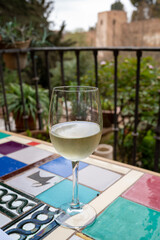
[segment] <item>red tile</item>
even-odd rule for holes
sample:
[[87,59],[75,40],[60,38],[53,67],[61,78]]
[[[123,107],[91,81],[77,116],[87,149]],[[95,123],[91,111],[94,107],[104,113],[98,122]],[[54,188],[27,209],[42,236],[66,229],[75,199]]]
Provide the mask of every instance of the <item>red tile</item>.
[[145,174],[130,188],[125,192],[122,196],[130,200],[141,204],[154,209],[160,211],[160,177],[151,175],[149,174]]
[[29,142],[28,145],[33,146],[35,146],[41,143],[36,142]]

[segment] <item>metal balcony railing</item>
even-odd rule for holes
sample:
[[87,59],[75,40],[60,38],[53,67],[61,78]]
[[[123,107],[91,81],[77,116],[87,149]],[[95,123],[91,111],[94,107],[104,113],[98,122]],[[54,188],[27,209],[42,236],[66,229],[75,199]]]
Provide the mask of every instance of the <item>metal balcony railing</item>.
[[[119,52],[132,52],[136,53],[137,61],[136,80],[136,84],[135,88],[136,92],[135,97],[134,125],[133,138],[133,155],[132,164],[135,165],[136,161],[137,140],[138,132],[137,134],[138,118],[139,97],[140,81],[140,76],[141,58],[143,52],[160,52],[160,48],[134,47],[87,47],[47,47],[43,48],[31,48],[23,50],[17,49],[12,49],[0,50],[0,80],[2,87],[3,94],[5,106],[4,118],[5,120],[5,129],[11,131],[7,101],[5,89],[5,85],[3,76],[2,57],[2,53],[16,53],[17,59],[18,73],[19,81],[21,92],[23,107],[23,116],[25,124],[27,130],[27,119],[28,117],[25,113],[25,108],[23,92],[22,80],[20,66],[19,54],[23,52],[30,52],[32,61],[33,71],[33,78],[35,82],[36,96],[37,108],[37,112],[39,125],[39,129],[43,128],[42,127],[41,108],[40,109],[38,90],[38,82],[37,69],[35,57],[37,52],[44,52],[45,61],[46,69],[46,77],[48,85],[49,93],[49,98],[51,95],[51,88],[49,70],[49,52],[58,52],[60,57],[61,71],[61,84],[65,86],[64,63],[64,52],[75,52],[76,59],[77,65],[76,63],[77,79],[77,84],[80,85],[80,52],[85,51],[93,53],[94,58],[95,80],[95,86],[99,87],[98,86],[98,51],[112,52],[114,59],[114,129],[114,159],[117,160],[117,153],[116,149],[118,138],[118,133],[117,108],[117,88],[118,78],[117,74],[118,66],[118,60]],[[155,130],[156,147],[155,152],[154,170],[158,171],[159,160],[160,156],[160,106],[159,110],[157,122],[157,126]],[[156,93],[160,95],[160,90]],[[160,105],[160,99],[159,101],[159,107]]]

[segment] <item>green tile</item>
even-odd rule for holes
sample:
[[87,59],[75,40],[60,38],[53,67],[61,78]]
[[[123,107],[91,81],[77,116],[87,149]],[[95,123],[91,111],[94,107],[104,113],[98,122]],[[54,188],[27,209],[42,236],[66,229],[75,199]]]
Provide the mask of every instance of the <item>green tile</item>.
[[82,232],[96,240],[121,240],[119,239],[128,240],[156,240],[160,239],[160,212],[154,210],[146,207],[142,205],[135,203],[120,197],[112,203],[101,215],[99,215],[95,223],[92,225],[84,229]]
[[0,132],[0,139],[10,136],[11,135],[7,134]]

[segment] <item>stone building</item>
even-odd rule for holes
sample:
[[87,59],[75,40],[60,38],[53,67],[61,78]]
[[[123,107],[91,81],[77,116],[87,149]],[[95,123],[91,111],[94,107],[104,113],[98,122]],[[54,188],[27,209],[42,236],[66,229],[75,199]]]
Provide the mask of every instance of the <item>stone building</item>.
[[106,11],[108,12],[104,12],[98,13],[98,21],[96,27],[96,45],[97,47],[116,46],[122,46],[123,35],[123,31],[122,30],[123,25],[127,23],[127,17],[126,12],[122,11]]
[[[159,47],[160,45],[160,19],[158,18],[151,19],[132,22],[128,23],[127,20],[127,15],[125,11],[119,11],[114,10],[110,11],[107,11],[98,13],[98,21],[96,26],[95,39],[96,39],[95,44],[96,47],[121,46],[138,46]],[[104,52],[100,52],[99,57],[103,57],[105,53]]]

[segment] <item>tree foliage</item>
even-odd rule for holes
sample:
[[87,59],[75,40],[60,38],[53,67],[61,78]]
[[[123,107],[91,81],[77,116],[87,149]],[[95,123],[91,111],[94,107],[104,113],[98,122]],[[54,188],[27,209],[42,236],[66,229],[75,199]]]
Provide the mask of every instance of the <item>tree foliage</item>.
[[151,18],[159,18],[160,16],[160,0],[140,0],[142,1],[136,0],[131,0],[131,3],[138,9],[134,11],[132,15],[132,21],[141,20],[143,20]]
[[119,0],[117,1],[111,5],[111,10],[124,10],[124,6]]
[[2,23],[8,22],[13,20],[13,18],[17,18],[17,21],[21,22],[24,24],[28,24],[28,21],[32,22],[34,26],[34,27],[39,28],[43,26],[47,27],[50,24],[47,20],[50,13],[53,9],[53,0],[45,1],[47,0],[6,0],[1,0],[0,3],[0,19]]

